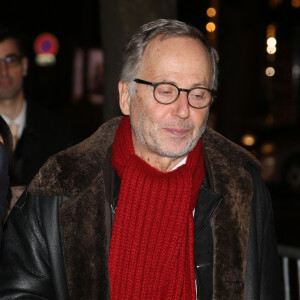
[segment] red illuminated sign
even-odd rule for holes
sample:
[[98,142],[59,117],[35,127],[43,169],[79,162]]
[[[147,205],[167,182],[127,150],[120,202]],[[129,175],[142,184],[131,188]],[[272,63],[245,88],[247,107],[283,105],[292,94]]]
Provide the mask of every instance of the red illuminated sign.
[[59,45],[57,38],[52,34],[50,33],[43,33],[38,36],[37,37],[34,42],[34,49],[37,54],[51,54],[56,55],[58,51]]

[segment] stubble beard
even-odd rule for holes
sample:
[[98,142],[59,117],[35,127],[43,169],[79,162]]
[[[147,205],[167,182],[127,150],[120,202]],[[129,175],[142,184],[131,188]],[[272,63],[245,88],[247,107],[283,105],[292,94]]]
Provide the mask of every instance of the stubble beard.
[[[155,132],[151,131],[145,124],[143,121],[139,121],[138,126],[136,126],[131,120],[131,126],[133,130],[135,135],[141,144],[145,145],[150,151],[162,157],[177,158],[183,157],[193,150],[197,144],[199,140],[203,135],[206,129],[209,113],[207,112],[206,116],[203,122],[200,130],[196,137],[192,137],[188,140],[186,144],[182,150],[175,148],[175,150],[164,149],[163,144],[158,141],[157,134],[161,128],[156,129]],[[144,120],[147,118],[140,112],[135,119],[138,120]],[[178,143],[182,142],[181,139],[178,139]],[[147,132],[148,130],[148,139],[147,136]],[[175,140],[173,143],[177,142]]]
[[17,98],[20,93],[21,93],[22,89],[23,88],[17,89],[18,88],[10,89],[3,89],[2,91],[0,87],[0,101],[9,100],[9,99],[13,99]]
[[0,85],[0,101],[2,100],[6,100],[16,98],[20,93],[21,92],[23,83],[17,82],[12,79],[12,85],[8,87],[1,87]]

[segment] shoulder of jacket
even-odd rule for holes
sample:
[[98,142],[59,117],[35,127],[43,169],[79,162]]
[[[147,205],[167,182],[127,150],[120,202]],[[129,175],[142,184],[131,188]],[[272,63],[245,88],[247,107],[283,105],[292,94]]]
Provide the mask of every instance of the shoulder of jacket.
[[106,156],[108,148],[112,145],[118,125],[122,117],[117,117],[105,123],[91,136],[78,144],[60,152],[49,158],[36,175],[29,186],[30,193],[34,195],[38,194],[55,195],[64,195],[69,196],[72,191],[80,190],[81,187],[89,184],[95,177],[101,169],[102,164]]
[[259,161],[248,151],[240,146],[231,141],[219,133],[210,128],[207,128],[205,133],[203,136],[203,150],[205,153],[205,155],[209,157],[212,162],[214,157],[216,157],[223,160],[236,165],[240,165],[244,166],[248,163],[256,166],[256,168],[260,169],[261,165]]

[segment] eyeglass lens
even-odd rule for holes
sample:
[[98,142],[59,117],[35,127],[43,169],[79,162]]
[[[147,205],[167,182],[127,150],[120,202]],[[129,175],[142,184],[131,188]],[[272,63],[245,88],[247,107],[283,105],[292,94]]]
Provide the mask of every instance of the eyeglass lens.
[[1,59],[0,58],[0,62],[3,62],[7,65],[5,66],[11,67],[15,67],[19,65],[21,60],[21,57],[20,57],[16,55],[12,55],[5,58]]
[[[167,104],[172,102],[176,100],[179,95],[180,91],[177,87],[171,84],[159,84],[155,87],[154,94],[154,95],[157,101]],[[209,91],[205,89],[199,88],[194,88],[196,89],[191,89],[188,93],[188,100],[191,105],[195,107],[202,107],[208,105],[211,99],[211,95]]]

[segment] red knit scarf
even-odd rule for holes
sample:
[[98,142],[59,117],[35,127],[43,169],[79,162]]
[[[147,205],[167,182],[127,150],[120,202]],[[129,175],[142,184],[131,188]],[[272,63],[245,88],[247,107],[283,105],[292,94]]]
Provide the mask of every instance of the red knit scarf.
[[152,167],[135,155],[132,140],[131,126],[128,117],[124,117],[119,126],[113,146],[112,164],[121,178],[121,185],[115,219],[113,227],[109,256],[109,269],[111,288],[111,299],[119,300],[128,299],[156,299],[185,299],[190,300],[195,298],[194,253],[193,245],[194,233],[194,223],[192,214],[198,194],[204,175],[203,159],[200,140],[194,150],[189,153],[186,164],[171,172],[165,173],[159,171]]

